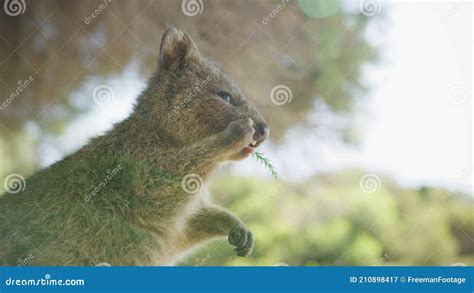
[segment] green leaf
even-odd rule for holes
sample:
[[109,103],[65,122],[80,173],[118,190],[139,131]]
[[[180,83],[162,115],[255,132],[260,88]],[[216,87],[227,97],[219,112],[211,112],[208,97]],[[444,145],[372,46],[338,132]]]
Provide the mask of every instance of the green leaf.
[[262,153],[258,151],[256,152],[255,152],[253,156],[261,163],[264,165],[267,170],[269,170],[270,173],[274,179],[278,179],[278,174],[275,168],[272,164],[270,159],[266,158],[263,153]]

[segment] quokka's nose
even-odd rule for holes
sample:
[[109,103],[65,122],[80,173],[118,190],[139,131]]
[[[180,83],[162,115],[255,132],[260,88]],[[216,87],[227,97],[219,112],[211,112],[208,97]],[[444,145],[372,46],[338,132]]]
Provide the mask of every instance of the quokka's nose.
[[253,138],[255,142],[256,140],[256,146],[258,146],[262,143],[263,143],[266,138],[268,137],[269,133],[269,129],[267,124],[263,122],[259,122],[254,126],[255,130],[255,132]]

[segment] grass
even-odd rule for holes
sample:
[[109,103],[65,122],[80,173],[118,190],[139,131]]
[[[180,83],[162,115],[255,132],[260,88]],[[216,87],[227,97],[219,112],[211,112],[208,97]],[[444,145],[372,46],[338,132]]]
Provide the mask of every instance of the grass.
[[269,171],[271,175],[274,179],[278,179],[278,174],[275,168],[272,164],[271,160],[266,157],[265,156],[262,152],[258,151],[256,151],[253,156],[257,159],[256,160],[263,164],[265,168]]

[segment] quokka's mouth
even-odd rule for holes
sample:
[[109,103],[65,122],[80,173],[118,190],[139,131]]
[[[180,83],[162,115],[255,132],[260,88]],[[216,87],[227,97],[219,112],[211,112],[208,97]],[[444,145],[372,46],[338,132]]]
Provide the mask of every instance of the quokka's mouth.
[[258,145],[258,142],[256,141],[252,141],[248,146],[244,148],[244,151],[249,154],[251,154],[255,153],[256,149]]
[[249,144],[249,145],[243,148],[244,152],[248,154],[254,154],[256,151],[257,147],[258,147],[265,141],[269,134],[269,130],[265,123],[258,123],[255,128],[255,130],[256,130],[252,139],[253,139]]

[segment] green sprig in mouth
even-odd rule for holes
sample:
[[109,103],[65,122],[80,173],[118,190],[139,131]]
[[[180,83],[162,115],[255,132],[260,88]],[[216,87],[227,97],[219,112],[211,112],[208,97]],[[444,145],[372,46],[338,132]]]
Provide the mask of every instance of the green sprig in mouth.
[[258,161],[263,164],[265,168],[269,171],[271,175],[274,179],[278,179],[278,173],[272,163],[271,160],[266,157],[262,152],[258,151],[256,151],[253,155],[256,159]]

